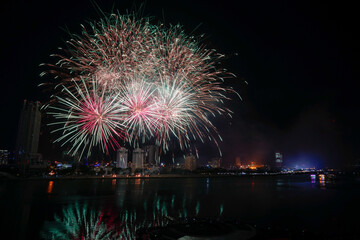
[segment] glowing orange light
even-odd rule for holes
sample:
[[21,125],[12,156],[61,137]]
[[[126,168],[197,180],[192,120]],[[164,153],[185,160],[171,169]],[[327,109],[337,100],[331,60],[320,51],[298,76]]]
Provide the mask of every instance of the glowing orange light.
[[47,194],[48,192],[49,194],[52,193],[53,185],[53,181],[49,181],[47,190]]
[[112,182],[112,188],[115,189],[116,185],[116,179],[113,179]]

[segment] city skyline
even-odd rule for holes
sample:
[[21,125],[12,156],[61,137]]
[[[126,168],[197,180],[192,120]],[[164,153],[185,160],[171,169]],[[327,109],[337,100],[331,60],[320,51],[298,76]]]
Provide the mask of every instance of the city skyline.
[[0,211],[2,215],[2,235],[9,239],[246,239],[360,239],[360,230],[356,219],[360,214],[360,100],[357,96],[359,38],[357,33],[359,18],[355,4],[349,1],[325,2],[297,0],[293,1],[185,0],[180,1],[158,0],[90,0],[34,1],[14,0],[3,2],[0,11],[0,41],[1,81],[0,108],[2,112],[0,142]]
[[[156,21],[162,21],[164,14],[165,23],[181,23],[188,34],[194,30],[194,35],[205,33],[205,41],[220,52],[229,56],[223,65],[238,76],[228,84],[234,86],[243,97],[243,101],[233,100],[229,107],[235,112],[233,120],[221,119],[214,121],[224,139],[221,149],[224,153],[224,161],[235,161],[236,156],[264,160],[278,150],[294,163],[300,159],[315,162],[321,166],[334,165],[344,166],[355,161],[359,156],[357,135],[359,131],[356,123],[359,116],[356,109],[359,100],[353,99],[355,95],[355,37],[352,33],[355,17],[345,4],[338,7],[329,3],[325,5],[305,3],[262,3],[261,7],[250,3],[243,3],[238,6],[235,1],[227,1],[223,4],[211,2],[207,5],[188,1],[176,3],[168,3],[161,1],[149,1],[145,6],[144,15],[155,17]],[[85,19],[98,19],[102,16],[90,1],[82,1],[69,8],[70,2],[59,4],[40,1],[29,6],[6,3],[2,24],[12,37],[12,41],[2,39],[2,46],[9,46],[1,52],[4,78],[14,80],[5,82],[5,90],[1,100],[2,108],[10,116],[2,120],[3,132],[1,140],[1,149],[15,149],[15,140],[21,104],[24,99],[45,101],[48,95],[38,84],[46,80],[37,76],[42,70],[38,65],[44,62],[49,62],[48,54],[55,53],[58,46],[64,47],[64,40],[68,39],[67,33],[60,28],[67,28],[73,32],[79,31],[81,24],[86,24]],[[110,12],[112,5],[121,13],[132,7],[132,2],[101,4],[101,9],[106,12]],[[199,155],[210,158],[216,155],[216,150],[209,149],[209,145],[199,145]],[[73,14],[80,9],[87,9],[79,14]],[[178,12],[180,7],[186,14]],[[286,12],[280,9],[286,5]]]

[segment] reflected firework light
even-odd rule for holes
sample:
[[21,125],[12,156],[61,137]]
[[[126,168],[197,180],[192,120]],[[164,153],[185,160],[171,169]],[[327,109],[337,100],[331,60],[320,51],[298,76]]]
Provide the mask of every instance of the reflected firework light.
[[45,239],[71,240],[84,239],[115,239],[119,234],[114,230],[116,229],[110,227],[102,221],[102,214],[92,210],[86,205],[81,206],[78,204],[73,205],[69,206],[63,208],[61,216],[55,215],[53,222],[46,222],[44,226],[44,230],[42,232],[42,237]]
[[[222,140],[211,119],[219,115],[231,115],[231,111],[224,106],[224,100],[228,100],[227,93],[236,93],[232,88],[223,86],[224,79],[233,76],[226,70],[215,67],[224,56],[202,45],[194,37],[185,34],[181,25],[166,27],[161,24],[151,24],[149,18],[137,18],[134,14],[126,15],[111,14],[110,16],[90,24],[91,32],[84,27],[81,35],[73,37],[68,43],[68,48],[64,55],[55,55],[60,59],[56,65],[46,65],[51,69],[46,72],[61,78],[62,93],[57,93],[49,107],[55,119],[54,123],[63,134],[57,141],[66,144],[72,144],[70,151],[73,155],[77,153],[81,156],[87,148],[86,156],[90,156],[92,147],[98,145],[108,153],[108,146],[119,147],[117,140],[121,138],[134,147],[151,139],[155,139],[158,145],[162,147],[164,152],[169,151],[169,143],[176,141],[181,149],[189,148],[192,141],[213,141],[218,147],[218,142]],[[63,106],[57,108],[55,102]],[[63,92],[68,96],[62,97]],[[126,133],[121,132],[125,129]]]
[[127,210],[123,211],[118,214],[111,209],[98,211],[85,204],[76,204],[63,207],[62,214],[54,216],[54,221],[45,223],[43,228],[42,235],[43,239],[77,239],[89,239],[136,239],[136,234],[139,229],[145,229],[153,227],[163,227],[174,221],[174,219],[168,215],[168,211],[166,203],[159,198],[154,198],[154,204],[155,204],[150,216],[139,219],[139,215],[136,210],[132,211]]
[[[61,213],[54,216],[54,220],[45,223],[42,232],[42,237],[46,239],[136,239],[138,233],[142,234],[146,230],[152,228],[160,228],[179,223],[180,224],[186,223],[188,220],[197,218],[201,209],[200,200],[191,203],[182,196],[177,201],[174,196],[155,196],[144,203],[144,208],[135,210],[123,209],[118,210],[110,206],[98,208],[88,204],[81,204],[77,203],[72,205],[64,206]],[[214,219],[221,217],[224,208],[221,203],[217,208],[220,209],[220,213],[217,213]]]

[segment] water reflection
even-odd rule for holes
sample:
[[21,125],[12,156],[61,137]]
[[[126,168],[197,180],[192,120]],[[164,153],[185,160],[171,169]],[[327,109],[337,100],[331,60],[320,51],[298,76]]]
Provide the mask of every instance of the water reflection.
[[135,185],[140,185],[141,181],[141,180],[142,179],[138,178],[136,179],[135,180]]
[[[168,225],[186,219],[190,216],[192,218],[198,216],[201,208],[200,200],[196,201],[194,209],[189,208],[189,204],[185,195],[181,200],[172,195],[170,198],[166,196],[155,195],[152,199],[144,200],[143,209],[124,210],[114,207],[107,207],[97,208],[91,205],[83,203],[77,203],[72,205],[64,206],[61,213],[54,216],[54,220],[45,223],[41,234],[44,239],[80,239],[84,240],[91,239],[136,239],[136,232],[140,229],[146,229],[156,227],[164,227]],[[224,210],[224,206],[222,203],[218,208],[220,217]]]
[[[75,212],[86,212],[93,211],[94,221],[87,218],[86,222],[103,223],[107,225],[106,231],[112,230],[111,221],[116,227],[117,231],[122,231],[121,216],[128,215],[128,219],[136,219],[135,223],[127,220],[131,224],[140,227],[144,223],[157,225],[185,217],[208,218],[217,218],[221,213],[221,219],[238,219],[250,224],[271,224],[288,227],[312,225],[321,229],[329,219],[340,214],[344,206],[360,196],[358,183],[343,181],[331,182],[331,178],[325,175],[325,182],[321,183],[325,190],[321,189],[318,173],[313,180],[309,174],[282,176],[227,178],[209,178],[209,189],[206,178],[178,179],[140,179],[140,184],[135,184],[135,179],[130,179],[78,180],[65,181],[61,180],[45,181],[21,181],[9,184],[5,192],[11,197],[3,196],[2,212],[6,221],[5,230],[19,235],[18,239],[39,239],[39,228],[48,234],[46,239],[60,239],[49,230],[50,226],[64,235],[63,239],[75,239],[76,236],[71,238],[70,233],[64,233],[66,220],[62,208],[68,208]],[[348,206],[349,211],[344,216],[351,216],[360,210],[355,203]],[[81,206],[88,204],[88,210],[77,209],[73,206],[76,202]],[[350,226],[353,222],[344,217],[344,222]],[[293,220],[293,216],[301,216],[303,220]],[[98,213],[104,213],[98,222]],[[348,183],[356,187],[349,190]],[[252,185],[257,186],[252,193]],[[49,221],[45,228],[44,221]],[[334,229],[328,223],[329,229]],[[86,216],[92,215],[87,212]],[[206,194],[208,188],[210,193]]]
[[49,194],[51,194],[53,189],[53,184],[54,182],[53,181],[49,181],[48,183],[47,192]]
[[326,188],[325,185],[325,175],[323,174],[319,174],[319,179],[320,187],[321,189],[325,189]]
[[221,216],[223,214],[224,206],[222,203],[220,206],[220,214],[219,215]]
[[317,175],[315,174],[311,174],[310,176],[312,187],[313,189],[316,185],[315,186],[317,178],[318,178],[319,185],[317,186],[320,186],[320,189],[326,189],[326,183],[325,178],[326,178],[325,174],[321,174]]
[[199,213],[200,207],[200,203],[198,200],[196,207],[196,215],[200,214]]
[[105,222],[102,217],[103,217],[102,213],[94,211],[85,205],[74,204],[76,205],[67,206],[63,208],[61,215],[55,215],[53,222],[46,222],[42,233],[42,237],[46,239],[90,239],[115,239],[118,235],[115,228],[112,227]]
[[276,179],[276,186],[277,190],[282,190],[283,187],[286,187],[284,182],[283,179]]
[[116,179],[113,179],[112,182],[112,190],[115,191],[116,189]]
[[316,183],[316,175],[315,174],[311,174],[310,176],[311,180],[311,183],[314,184]]
[[54,216],[54,221],[45,223],[43,228],[42,235],[44,239],[62,239],[66,240],[71,239],[87,240],[94,239],[135,239],[136,237],[135,233],[140,228],[165,226],[169,220],[163,217],[167,215],[161,215],[163,211],[154,211],[154,218],[152,222],[144,219],[141,221],[137,218],[138,215],[136,211],[128,211],[126,210],[120,213],[114,213],[113,209],[107,211],[103,209],[97,210],[86,204],[77,204],[64,207],[61,214]]
[[209,178],[206,178],[206,193],[208,196],[209,192],[209,188],[210,182]]

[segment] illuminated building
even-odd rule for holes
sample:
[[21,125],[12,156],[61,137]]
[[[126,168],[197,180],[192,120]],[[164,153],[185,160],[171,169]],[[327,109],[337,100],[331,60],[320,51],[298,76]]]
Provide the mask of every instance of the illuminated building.
[[251,162],[250,167],[249,165],[249,169],[254,170],[258,169],[257,168],[254,163],[255,162]]
[[280,152],[276,152],[275,155],[275,164],[276,168],[281,168],[283,163],[283,156]]
[[213,168],[220,168],[221,158],[213,158],[212,160],[208,162],[208,165]]
[[127,168],[128,160],[128,149],[121,147],[123,148],[118,149],[116,155],[116,167],[119,168]]
[[144,164],[145,156],[145,151],[139,148],[135,148],[137,149],[134,149],[133,153],[132,162],[133,163],[135,168],[143,168]]
[[17,158],[19,163],[23,169],[29,167],[42,165],[41,156],[38,152],[38,147],[40,131],[41,117],[40,106],[40,102],[31,102],[24,99],[23,107],[21,111],[18,129],[16,145],[16,152]]
[[186,157],[185,160],[185,169],[192,171],[194,171],[196,168],[196,160],[195,156],[191,155],[190,155]]
[[261,168],[265,167],[263,166],[265,165],[261,164],[255,162],[251,162],[251,164],[247,166],[248,169],[255,170]]
[[8,150],[0,150],[0,165],[7,165],[9,162],[9,154],[10,154]]

